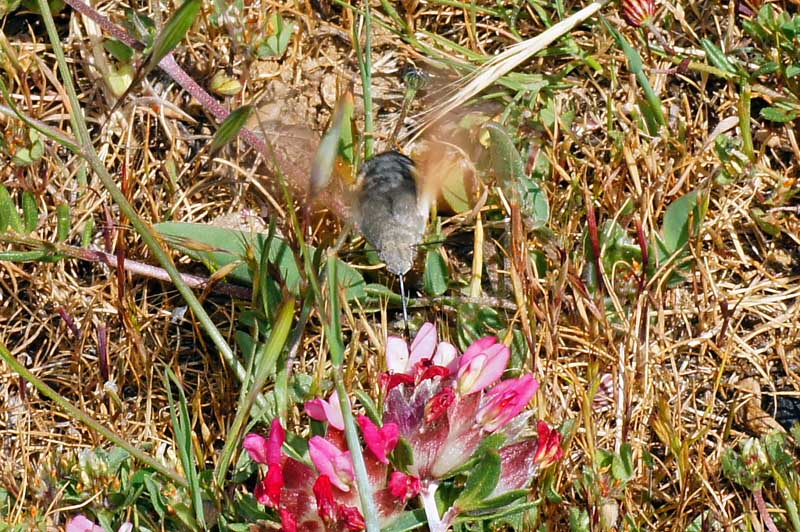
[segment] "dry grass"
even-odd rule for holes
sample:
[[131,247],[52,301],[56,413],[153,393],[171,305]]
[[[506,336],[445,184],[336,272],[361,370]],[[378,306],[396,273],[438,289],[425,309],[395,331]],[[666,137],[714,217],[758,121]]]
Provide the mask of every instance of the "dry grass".
[[[515,287],[503,256],[510,255],[508,214],[493,186],[483,209],[485,274],[482,294],[515,329],[531,331],[532,348],[523,358],[543,385],[535,401],[538,417],[554,424],[575,421],[553,486],[565,501],[542,506],[547,530],[567,530],[569,507],[596,508],[599,503],[576,484],[583,468],[592,468],[595,448],[613,450],[628,441],[634,450],[636,476],[623,492],[610,485],[602,495],[621,499],[620,511],[644,530],[685,530],[703,512],[723,530],[761,529],[751,495],[722,476],[720,456],[748,435],[763,434],[767,414],[748,402],[753,389],[740,384],[750,377],[764,390],[800,394],[799,219],[795,193],[800,157],[793,122],[778,124],[752,116],[755,161],[727,185],[714,181],[723,164],[714,148],[715,129],[722,119],[737,116],[738,86],[702,71],[679,69],[664,57],[645,51],[639,32],[626,28],[613,5],[601,11],[642,54],[651,84],[662,99],[671,133],[650,138],[636,120],[639,88],[612,36],[595,22],[585,24],[551,47],[554,53],[526,61],[515,72],[543,76],[547,86],[529,103],[498,98],[519,128],[519,146],[546,158],[550,166],[545,185],[551,208],[550,235],[525,232],[526,247],[544,250],[550,268],[544,277],[524,276]],[[170,284],[129,275],[99,263],[71,259],[52,262],[0,262],[0,341],[40,379],[130,442],[153,449],[173,440],[162,374],[165,366],[178,373],[190,404],[201,465],[213,466],[234,414],[239,386],[202,330],[190,318],[176,323],[172,314],[185,303]],[[274,219],[285,235],[293,232],[273,166],[242,144],[231,144],[211,161],[188,163],[214,132],[209,115],[160,73],[154,73],[110,121],[106,115],[116,101],[105,84],[109,58],[95,45],[101,34],[88,20],[70,12],[58,22],[97,151],[141,217],[152,222],[168,219],[205,223],[247,208]],[[200,23],[176,52],[178,62],[204,86],[219,71],[242,83],[242,91],[224,102],[228,108],[252,102],[284,173],[300,187],[308,172],[316,145],[330,118],[337,94],[353,84],[358,108],[362,91],[352,45],[353,9],[336,4],[255,2],[226,26],[211,24],[212,5],[206,2]],[[431,62],[423,44],[462,62],[465,58],[422,32],[435,33],[480,56],[492,53],[546,29],[534,5],[557,21],[554,7],[533,2],[493,2],[476,11],[432,1],[400,14],[420,39],[409,43],[386,29],[398,23],[375,5],[373,94],[379,146],[386,144],[403,99],[402,68],[413,62],[447,80],[465,74]],[[39,515],[50,529],[64,523],[62,494],[48,491],[43,472],[72,450],[105,445],[100,436],[73,421],[4,366],[0,371],[0,483],[14,499],[1,513],[11,523],[33,523]],[[693,189],[709,192],[708,214],[690,244],[693,259],[685,282],[670,287],[662,270],[638,291],[638,279],[606,272],[606,288],[590,295],[582,278],[588,199],[598,222],[615,219],[635,242],[638,222],[648,238],[660,230],[666,205]],[[94,219],[93,244],[137,261],[149,262],[151,255],[98,182],[74,156],[48,141],[43,160],[23,168],[3,154],[0,179],[18,200],[23,190],[33,191],[43,216],[34,237],[54,242],[56,204],[69,202],[73,227],[66,242],[77,245],[87,220]],[[17,55],[4,74],[17,106],[48,125],[70,130],[68,115],[45,34],[34,15],[14,13],[5,20],[5,45]],[[738,49],[749,44],[731,2],[660,3],[657,20],[669,45],[699,52],[703,38]],[[354,305],[343,319],[349,344],[349,386],[374,392],[380,347],[398,311],[367,311]],[[475,218],[444,219],[453,284],[469,284]],[[274,12],[298,24],[298,30],[281,59],[258,59],[246,51]],[[295,374],[325,376],[320,317],[313,310],[294,363]],[[442,335],[455,338],[459,290],[452,287],[453,302],[425,298],[414,310],[418,320],[437,320]],[[230,342],[247,303],[212,294],[203,304]],[[11,152],[28,142],[22,122],[0,114]],[[598,377],[613,374],[614,392],[610,408],[592,406]],[[317,242],[331,243],[343,224],[320,211]],[[753,208],[765,210],[781,231],[772,237],[754,219]],[[513,3],[519,7],[515,29],[498,13]],[[767,87],[753,86],[754,99],[773,101]],[[103,8],[113,20],[123,18],[121,3]],[[59,316],[59,308],[76,322],[76,336]],[[108,330],[107,356],[98,345],[101,328]],[[181,271],[204,273],[197,265],[181,259]],[[622,320],[603,311],[607,303],[622,309]],[[781,507],[776,492],[765,489],[767,501]],[[370,279],[390,285],[392,278],[375,272]],[[30,248],[18,242],[5,244],[6,251]],[[367,261],[352,253],[343,257],[356,265]],[[513,310],[520,298],[527,303],[524,314]],[[562,120],[546,122],[544,107]],[[115,394],[103,387],[107,380],[117,385]],[[776,9],[790,9],[789,2],[774,2]],[[568,14],[582,6],[568,2]]]

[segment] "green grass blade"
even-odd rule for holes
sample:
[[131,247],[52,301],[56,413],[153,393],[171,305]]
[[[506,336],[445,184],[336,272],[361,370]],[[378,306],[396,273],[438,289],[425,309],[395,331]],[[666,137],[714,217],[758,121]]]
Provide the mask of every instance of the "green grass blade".
[[[200,529],[205,529],[205,522],[202,495],[197,468],[197,463],[194,452],[192,441],[191,419],[189,415],[187,401],[180,382],[170,368],[166,367],[164,371],[164,381],[169,405],[169,409],[175,441],[175,447],[181,461],[182,466],[187,478],[189,492],[191,497],[196,521]],[[170,381],[174,384],[178,391],[178,401],[177,406],[173,399]]]

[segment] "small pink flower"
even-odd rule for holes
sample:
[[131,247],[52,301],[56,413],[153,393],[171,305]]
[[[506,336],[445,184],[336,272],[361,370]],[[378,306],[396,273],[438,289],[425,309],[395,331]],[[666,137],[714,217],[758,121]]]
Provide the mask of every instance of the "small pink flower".
[[327,440],[319,436],[313,436],[309,442],[309,453],[312,461],[321,475],[326,475],[334,485],[342,491],[347,492],[354,483],[354,473],[352,460],[349,451],[343,451]]
[[387,423],[380,428],[366,416],[360,415],[357,419],[368,448],[379,462],[385,464],[389,463],[387,455],[393,451],[399,440],[399,429],[396,423]]
[[395,471],[391,475],[388,486],[389,486],[390,492],[395,498],[401,499],[404,503],[419,493],[421,488],[421,482],[419,478],[415,476],[406,474],[399,471]]
[[246,435],[243,442],[243,446],[252,460],[260,464],[268,464],[267,449],[268,444],[267,439],[259,434],[251,433]]
[[311,418],[329,423],[329,425],[340,431],[344,431],[344,421],[337,392],[335,390],[327,401],[323,399],[319,398],[306,402],[305,407],[306,412]]
[[[481,350],[473,349],[474,345],[482,340],[478,340],[462,355],[457,377],[458,381],[458,392],[463,396],[478,392],[499,380],[506,368],[510,357],[510,350],[505,344],[495,343]],[[496,342],[495,337],[490,339]]]
[[268,440],[267,451],[267,464],[270,465],[281,463],[282,453],[282,447],[285,440],[286,433],[281,424],[280,419],[276,417],[272,422]]
[[280,505],[281,494],[284,484],[282,446],[285,440],[285,431],[282,426],[279,418],[275,418],[272,422],[268,440],[257,434],[249,434],[245,437],[243,445],[252,459],[257,462],[269,466],[267,474],[263,480],[255,487],[254,495],[259,503],[275,508]]
[[254,495],[257,501],[261,504],[275,508],[280,505],[281,495],[284,485],[283,467],[279,464],[274,464],[269,466],[267,474],[262,481],[256,487],[254,491]]
[[541,468],[546,468],[560,460],[564,453],[561,447],[561,434],[556,430],[550,428],[546,422],[542,421],[538,421],[537,425],[538,439],[538,447],[534,459],[534,463]]
[[494,432],[519,414],[526,406],[538,389],[538,382],[530,373],[518,378],[501,381],[486,393],[485,402],[477,414],[477,420],[486,432]]

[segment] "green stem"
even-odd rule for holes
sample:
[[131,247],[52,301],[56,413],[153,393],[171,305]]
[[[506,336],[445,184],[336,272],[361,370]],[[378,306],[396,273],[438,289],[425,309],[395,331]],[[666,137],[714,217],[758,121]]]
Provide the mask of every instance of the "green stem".
[[364,108],[364,114],[365,160],[371,159],[374,148],[374,138],[373,105],[371,91],[371,71],[372,67],[371,54],[371,11],[369,1],[366,1],[362,21],[365,34],[365,42],[363,52],[360,47],[360,37],[361,31],[357,30],[353,40],[355,49],[359,64],[362,83]]
[[356,426],[343,377],[343,370],[344,350],[341,333],[339,295],[336,258],[333,253],[329,253],[327,262],[328,291],[330,306],[329,320],[326,324],[326,328],[333,366],[333,375],[345,426],[345,436],[353,463],[360,500],[365,520],[367,532],[380,532],[377,509],[375,505]]

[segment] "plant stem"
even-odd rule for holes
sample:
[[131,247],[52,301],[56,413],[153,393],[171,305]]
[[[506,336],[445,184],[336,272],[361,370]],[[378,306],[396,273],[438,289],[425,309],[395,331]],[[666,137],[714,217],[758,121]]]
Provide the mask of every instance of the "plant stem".
[[435,482],[430,482],[421,489],[420,494],[420,499],[424,508],[430,532],[446,532],[446,527],[439,516],[437,506],[435,500],[435,494],[439,484]]

